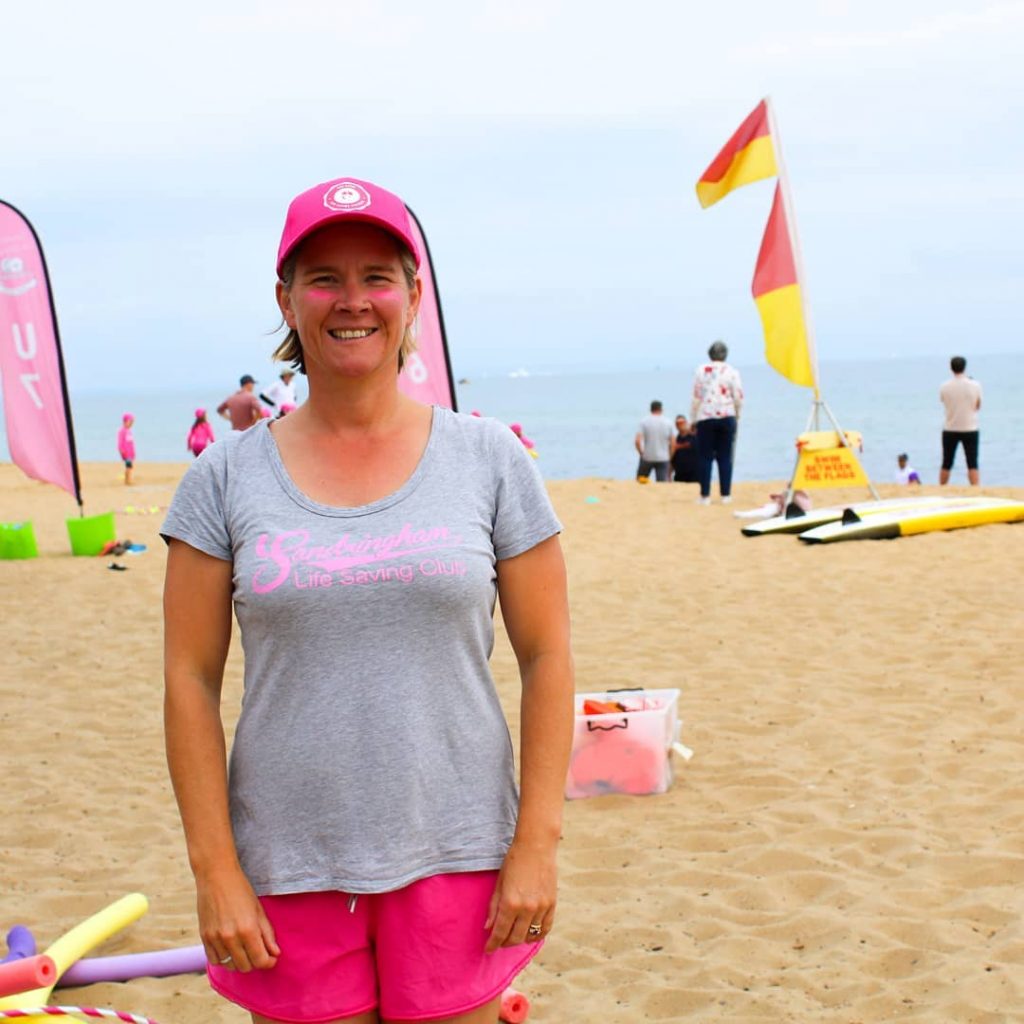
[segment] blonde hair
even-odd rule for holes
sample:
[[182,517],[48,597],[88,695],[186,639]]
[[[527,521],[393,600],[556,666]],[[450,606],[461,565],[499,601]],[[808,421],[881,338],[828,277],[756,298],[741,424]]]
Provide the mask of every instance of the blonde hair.
[[[289,329],[288,333],[275,350],[272,357],[276,361],[288,363],[299,372],[305,374],[306,370],[302,345],[298,333],[295,329]],[[397,248],[406,285],[410,291],[414,290],[417,270],[415,259],[406,246],[396,238],[395,243]],[[300,247],[297,247],[282,264],[280,280],[286,291],[293,286],[296,265]],[[411,327],[407,327],[398,354],[398,372],[402,371],[406,360],[416,349],[416,343]],[[278,329],[285,324],[283,320]]]

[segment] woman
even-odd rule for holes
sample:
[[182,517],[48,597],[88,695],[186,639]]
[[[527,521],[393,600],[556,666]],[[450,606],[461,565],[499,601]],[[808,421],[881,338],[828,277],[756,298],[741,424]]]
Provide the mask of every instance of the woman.
[[717,463],[720,495],[723,504],[730,504],[734,451],[737,428],[743,397],[741,379],[737,370],[725,362],[729,351],[723,341],[717,339],[708,349],[709,361],[696,368],[692,397],[691,422],[695,423],[697,439],[700,493],[699,504],[709,504],[713,463]]
[[[556,519],[528,453],[504,425],[417,404],[396,389],[421,294],[419,253],[402,200],[368,182],[339,178],[298,195],[289,208],[278,256],[277,298],[289,333],[276,355],[308,375],[309,399],[298,409],[212,447],[183,478],[163,529],[170,545],[165,592],[167,748],[197,890],[200,928],[214,988],[251,1011],[254,1022],[343,1021],[355,1024],[408,1020],[495,1024],[501,993],[553,926],[563,786],[571,742],[573,685],[565,579]],[[488,668],[496,595],[522,674],[521,793],[517,801],[509,736]],[[234,602],[245,654],[245,695],[227,773],[219,703]]]

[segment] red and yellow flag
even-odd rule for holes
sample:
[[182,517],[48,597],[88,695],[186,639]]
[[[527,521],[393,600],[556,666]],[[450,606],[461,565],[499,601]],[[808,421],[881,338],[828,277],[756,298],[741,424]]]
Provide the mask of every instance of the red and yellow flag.
[[793,244],[780,185],[777,184],[772,207],[758,257],[752,285],[753,296],[761,317],[765,339],[765,353],[767,362],[782,375],[800,386],[816,387],[811,361],[800,286],[795,265]]
[[702,175],[696,186],[697,195],[702,207],[707,208],[735,189],[747,184],[774,176],[778,173],[775,150],[770,131],[767,103],[763,99],[736,131]]

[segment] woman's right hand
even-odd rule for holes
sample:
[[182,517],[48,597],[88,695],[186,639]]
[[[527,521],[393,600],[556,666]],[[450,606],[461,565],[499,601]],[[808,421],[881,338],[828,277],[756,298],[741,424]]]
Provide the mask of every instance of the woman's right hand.
[[239,867],[212,877],[197,878],[197,904],[200,934],[209,962],[227,969],[247,973],[253,969],[268,969],[274,967],[280,954],[272,926],[250,884]]

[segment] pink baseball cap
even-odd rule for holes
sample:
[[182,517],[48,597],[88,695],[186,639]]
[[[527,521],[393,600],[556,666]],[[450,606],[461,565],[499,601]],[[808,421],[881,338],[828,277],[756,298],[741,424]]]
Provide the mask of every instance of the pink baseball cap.
[[352,221],[373,224],[394,235],[410,250],[418,268],[420,264],[420,253],[414,237],[409,214],[402,200],[396,195],[369,182],[351,178],[338,178],[315,186],[294,198],[289,206],[277,258],[277,272],[280,277],[282,265],[298,244],[322,226],[341,221]]

